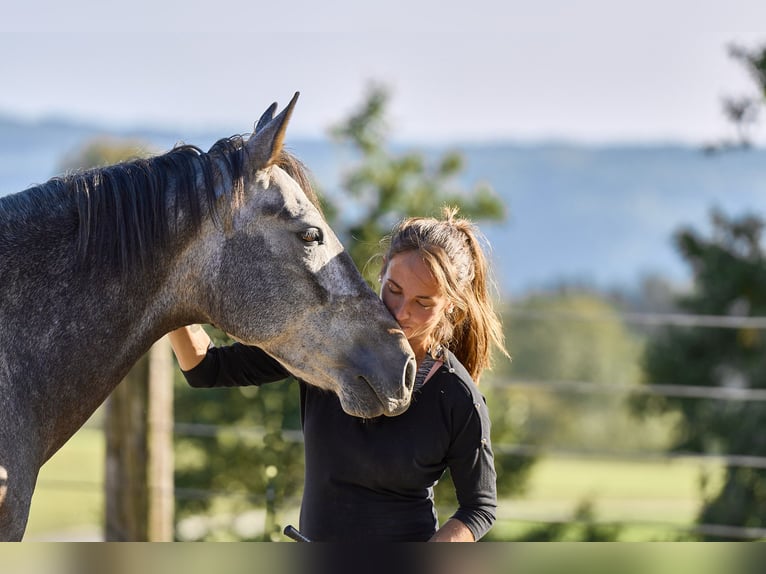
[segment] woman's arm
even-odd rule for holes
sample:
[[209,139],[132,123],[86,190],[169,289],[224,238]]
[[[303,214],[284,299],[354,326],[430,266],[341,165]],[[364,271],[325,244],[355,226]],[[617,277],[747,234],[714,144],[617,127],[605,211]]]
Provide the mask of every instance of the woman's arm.
[[459,507],[450,519],[455,521],[469,530],[474,541],[482,538],[495,522],[497,505],[496,476],[490,438],[491,424],[487,407],[484,399],[475,388],[465,385],[470,394],[470,402],[463,397],[453,405],[452,413],[454,424],[451,446],[447,455],[447,460]]
[[450,518],[434,535],[429,541],[432,542],[475,542],[474,536],[470,529],[462,522],[454,518]]
[[180,368],[184,371],[188,371],[200,364],[205,357],[211,342],[211,339],[200,325],[191,325],[180,328],[169,333],[169,339],[174,352],[177,358]]
[[285,379],[291,375],[280,363],[260,348],[238,343],[220,347],[212,346],[210,338],[200,325],[191,325],[169,332],[169,339],[183,374],[190,386],[197,388],[228,387],[260,385]]

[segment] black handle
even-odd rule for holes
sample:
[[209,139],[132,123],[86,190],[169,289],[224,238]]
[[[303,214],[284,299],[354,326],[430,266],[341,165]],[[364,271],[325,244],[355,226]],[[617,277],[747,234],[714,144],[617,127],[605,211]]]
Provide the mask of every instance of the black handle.
[[284,535],[288,537],[297,542],[311,542],[311,540],[298,531],[298,530],[291,525],[287,525],[283,531]]

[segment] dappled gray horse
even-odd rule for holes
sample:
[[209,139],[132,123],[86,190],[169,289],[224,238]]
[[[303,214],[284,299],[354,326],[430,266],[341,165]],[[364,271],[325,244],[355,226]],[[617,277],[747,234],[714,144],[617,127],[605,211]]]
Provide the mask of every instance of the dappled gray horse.
[[346,412],[361,417],[400,414],[409,404],[414,376],[414,357],[401,330],[363,279],[323,218],[300,164],[282,149],[285,130],[298,94],[276,118],[276,103],[268,109],[249,138],[235,137],[219,140],[207,153],[186,144],[159,156],[54,179],[42,185],[0,199],[0,540],[22,538],[39,468],[76,432],[121,380],[137,359],[164,333],[190,323],[213,323],[243,343],[258,345],[276,357],[295,377],[337,393]]

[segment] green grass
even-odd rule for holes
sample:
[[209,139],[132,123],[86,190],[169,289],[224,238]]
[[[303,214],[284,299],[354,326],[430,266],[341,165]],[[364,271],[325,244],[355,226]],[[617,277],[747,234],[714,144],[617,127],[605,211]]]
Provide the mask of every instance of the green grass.
[[90,533],[99,533],[103,530],[104,500],[104,464],[105,448],[103,431],[95,428],[84,427],[42,467],[32,501],[28,526],[25,536],[25,540],[52,540],[62,538],[70,540],[81,536],[83,531]]
[[709,488],[715,488],[721,479],[722,468],[685,459],[670,461],[629,461],[610,459],[560,459],[541,459],[533,469],[526,492],[522,498],[501,501],[499,505],[497,533],[504,537],[513,538],[545,521],[571,519],[578,505],[585,501],[591,504],[595,522],[624,523],[619,540],[670,540],[682,528],[692,526],[700,506],[700,476],[703,469],[710,474]]

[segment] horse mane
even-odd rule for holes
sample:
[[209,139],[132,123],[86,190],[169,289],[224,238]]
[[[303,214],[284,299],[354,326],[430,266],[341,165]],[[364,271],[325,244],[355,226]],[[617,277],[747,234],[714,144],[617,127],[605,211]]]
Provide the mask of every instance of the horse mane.
[[[188,216],[192,229],[199,229],[205,213],[209,213],[219,225],[224,211],[237,203],[244,189],[245,138],[238,135],[216,141],[207,153],[195,146],[182,144],[163,154],[54,178],[43,184],[3,199],[0,222],[4,219],[3,214],[24,213],[23,219],[31,221],[35,214],[61,209],[62,202],[68,202],[76,217],[77,233],[76,247],[78,265],[91,268],[105,266],[120,269],[123,273],[132,268],[149,264],[158,250],[167,244],[183,210]],[[312,204],[321,209],[304,165],[284,149],[274,162],[296,180]],[[216,190],[214,177],[220,174],[223,183]],[[228,201],[221,201],[223,194]]]

